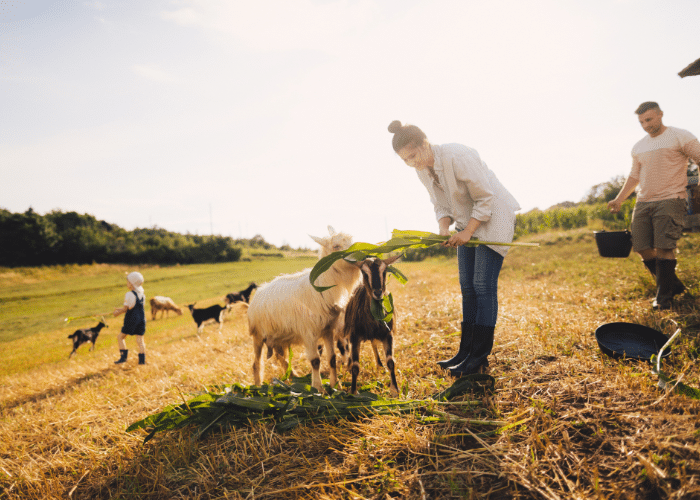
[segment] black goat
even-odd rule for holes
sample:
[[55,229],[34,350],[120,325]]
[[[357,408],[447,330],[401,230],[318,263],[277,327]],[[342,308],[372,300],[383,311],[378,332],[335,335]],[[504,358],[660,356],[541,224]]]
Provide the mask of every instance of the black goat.
[[219,332],[221,332],[223,320],[223,313],[227,310],[229,306],[214,305],[207,308],[197,309],[193,306],[196,304],[190,304],[188,307],[197,326],[197,333],[199,334],[203,329],[203,323],[212,320],[216,321],[219,325]]
[[343,331],[343,336],[350,341],[350,358],[347,365],[351,368],[352,376],[351,394],[357,394],[357,378],[360,370],[359,363],[360,346],[363,341],[370,341],[373,346],[377,365],[382,366],[375,346],[379,343],[383,345],[391,380],[390,391],[393,396],[398,396],[398,388],[394,370],[395,366],[393,358],[393,334],[397,317],[395,310],[392,319],[388,322],[379,321],[374,318],[371,311],[372,300],[382,301],[386,292],[386,275],[387,267],[397,260],[400,255],[383,260],[371,257],[356,263],[362,273],[363,284],[355,290],[346,307]]
[[73,334],[69,335],[68,338],[73,340],[73,349],[69,356],[69,360],[72,356],[81,345],[87,342],[91,342],[92,346],[90,350],[94,350],[96,340],[102,328],[106,328],[107,326],[102,320],[95,327],[76,330]]
[[231,305],[237,302],[249,303],[250,297],[253,290],[257,288],[257,284],[253,282],[246,289],[239,292],[230,293],[226,295],[225,299],[226,305]]

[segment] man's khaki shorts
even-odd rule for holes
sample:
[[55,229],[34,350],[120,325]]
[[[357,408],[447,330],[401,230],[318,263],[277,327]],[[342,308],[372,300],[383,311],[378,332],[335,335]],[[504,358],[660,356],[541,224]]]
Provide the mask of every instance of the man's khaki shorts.
[[653,248],[666,250],[675,249],[677,240],[681,237],[684,223],[684,218],[687,211],[687,203],[685,199],[676,198],[665,200],[646,202],[637,202],[633,211],[631,227],[633,249],[638,252]]

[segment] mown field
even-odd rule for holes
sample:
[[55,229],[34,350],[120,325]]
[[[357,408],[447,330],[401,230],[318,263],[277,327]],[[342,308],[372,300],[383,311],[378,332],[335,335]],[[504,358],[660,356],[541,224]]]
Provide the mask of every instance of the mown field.
[[[126,365],[113,365],[118,353],[115,338],[122,318],[109,319],[93,353],[84,345],[70,361],[70,332],[95,323],[90,319],[65,323],[63,318],[111,311],[124,297],[124,267],[92,265],[42,269],[0,270],[0,498],[190,498],[213,499],[236,498],[550,498],[700,498],[700,401],[657,389],[657,378],[646,363],[613,360],[601,353],[592,334],[600,324],[626,320],[654,327],[669,335],[679,326],[684,333],[663,370],[692,387],[700,387],[697,358],[700,347],[699,234],[685,235],[680,244],[679,276],[691,286],[672,311],[652,312],[653,281],[634,254],[624,260],[599,258],[590,228],[539,234],[519,241],[540,241],[540,248],[515,248],[506,259],[500,281],[500,313],[491,365],[496,390],[469,395],[439,407],[446,416],[437,423],[424,422],[418,412],[302,426],[281,434],[268,424],[216,432],[196,441],[190,429],[160,434],[144,445],[145,432],[126,433],[128,425],[218,384],[251,384],[251,349],[244,309],[236,307],[228,314],[221,334],[211,325],[199,337],[189,313],[148,322],[146,366],[136,365],[134,340],[129,338],[130,358]],[[401,399],[423,400],[454,383],[434,362],[450,356],[457,346],[461,304],[454,259],[396,264],[410,280],[405,286],[391,278],[389,286],[402,321],[394,344]],[[243,263],[142,269],[147,295],[167,294],[183,305],[197,300],[199,305],[220,304],[225,293],[312,265],[314,259],[265,259]],[[387,397],[388,374],[375,368],[369,347],[364,346],[360,382]],[[305,374],[310,368],[298,348],[293,363]],[[283,375],[274,363],[266,369],[267,377]],[[478,424],[474,421],[498,422],[498,426]]]

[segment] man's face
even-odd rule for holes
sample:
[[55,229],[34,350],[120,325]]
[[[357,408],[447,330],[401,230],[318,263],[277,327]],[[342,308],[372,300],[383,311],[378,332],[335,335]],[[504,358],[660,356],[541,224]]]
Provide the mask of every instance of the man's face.
[[650,109],[638,116],[642,128],[652,137],[660,135],[663,130],[663,125],[662,120],[663,112],[659,109]]

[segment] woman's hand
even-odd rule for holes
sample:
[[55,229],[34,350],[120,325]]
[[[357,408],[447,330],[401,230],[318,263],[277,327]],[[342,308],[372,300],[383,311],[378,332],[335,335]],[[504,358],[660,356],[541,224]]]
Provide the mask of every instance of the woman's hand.
[[473,232],[466,229],[452,235],[447,241],[443,243],[443,246],[448,247],[457,247],[465,244],[469,242],[473,235]]

